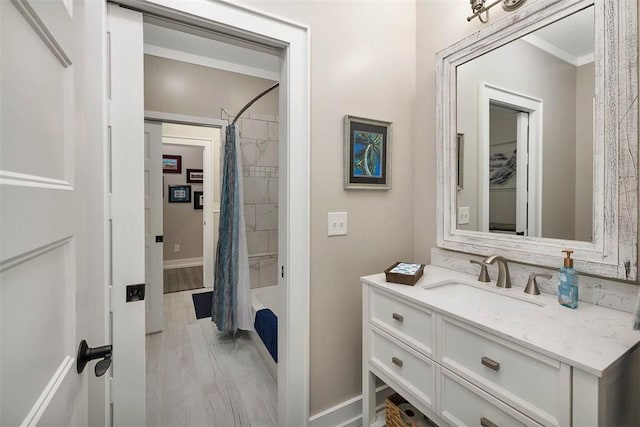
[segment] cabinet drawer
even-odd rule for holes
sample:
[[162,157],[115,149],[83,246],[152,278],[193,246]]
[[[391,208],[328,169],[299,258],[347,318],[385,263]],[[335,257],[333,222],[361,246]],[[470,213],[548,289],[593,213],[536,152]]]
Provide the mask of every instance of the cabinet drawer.
[[510,407],[451,372],[444,368],[440,368],[440,388],[439,415],[448,423],[455,426],[510,427],[521,426],[541,426],[533,420]]
[[380,292],[371,289],[370,294],[370,322],[390,334],[426,355],[433,358],[433,344],[435,341],[435,318],[431,312],[416,307],[407,302],[403,302]]
[[441,317],[442,337],[440,359],[442,365],[507,403],[513,407],[545,425],[560,425],[569,420],[569,414],[560,413],[570,407],[570,368],[555,360],[448,318]]
[[370,363],[380,369],[418,397],[429,409],[436,410],[433,406],[435,391],[435,362],[382,332],[376,330],[376,328],[370,328],[371,358]]

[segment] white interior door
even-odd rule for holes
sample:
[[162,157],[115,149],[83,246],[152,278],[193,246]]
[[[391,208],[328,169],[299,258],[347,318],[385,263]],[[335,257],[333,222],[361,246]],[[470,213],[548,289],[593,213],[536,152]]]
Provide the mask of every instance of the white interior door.
[[[104,320],[104,312],[88,310],[87,303],[95,289],[86,283],[91,245],[85,227],[95,219],[82,203],[90,183],[101,183],[102,176],[86,176],[82,156],[87,145],[83,117],[85,105],[84,78],[85,55],[84,42],[86,38],[83,5],[60,0],[38,1],[0,1],[0,252],[0,425],[86,425],[88,409],[87,379],[94,374],[92,364],[79,376],[76,370],[76,357],[79,340],[86,338],[90,325]],[[88,342],[93,346],[105,344]]]
[[113,405],[113,424],[117,426],[145,426],[145,304],[140,295],[130,295],[133,285],[145,283],[144,178],[144,128],[143,37],[142,14],[113,5],[108,5],[107,20],[110,65],[109,70],[110,85],[109,118],[111,163],[111,266],[112,288],[111,296],[112,316],[112,339],[114,351],[113,373],[111,390]]
[[517,164],[516,169],[517,173],[516,196],[516,233],[520,235],[529,236],[528,225],[528,184],[529,180],[528,159],[528,153],[529,149],[528,145],[529,137],[529,114],[525,112],[518,112],[517,117]]
[[157,122],[145,122],[144,145],[145,221],[145,280],[147,288],[146,301],[146,333],[160,332],[163,328],[163,242],[162,169],[162,124]]

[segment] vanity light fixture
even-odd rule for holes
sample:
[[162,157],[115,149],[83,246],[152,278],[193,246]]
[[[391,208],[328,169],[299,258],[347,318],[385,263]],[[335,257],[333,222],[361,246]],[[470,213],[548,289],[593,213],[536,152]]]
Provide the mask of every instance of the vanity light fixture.
[[[527,0],[497,0],[485,7],[486,0],[470,0],[470,3],[473,14],[471,16],[467,17],[467,21],[471,21],[473,18],[477,17],[483,23],[487,23],[489,19],[489,9],[498,4],[502,2],[502,9],[508,12],[511,12],[516,10],[525,4]],[[483,19],[482,14],[485,14]]]

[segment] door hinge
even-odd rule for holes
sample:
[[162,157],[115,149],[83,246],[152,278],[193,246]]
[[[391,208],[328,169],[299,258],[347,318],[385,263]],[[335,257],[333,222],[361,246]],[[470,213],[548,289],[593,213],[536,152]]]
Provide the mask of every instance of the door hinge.
[[113,219],[112,208],[112,193],[108,193],[107,196],[107,205],[108,215],[108,219],[111,220]]
[[107,83],[106,81],[107,99],[109,100],[111,99],[112,75],[111,68],[112,70],[111,63],[112,54],[111,47],[111,33],[107,32],[105,36],[106,40],[106,53],[107,57],[106,62],[106,75]]
[[108,306],[109,312],[113,312],[113,286],[111,285],[109,286],[108,287]]
[[284,266],[281,266],[281,277],[283,278],[285,277]]
[[108,417],[109,417],[108,425],[112,427],[113,427],[114,423],[113,421],[114,417],[114,410],[113,406],[114,406],[112,394],[113,394],[112,390],[113,376],[108,377],[108,393],[109,395],[107,399],[108,404],[109,408],[109,413]]

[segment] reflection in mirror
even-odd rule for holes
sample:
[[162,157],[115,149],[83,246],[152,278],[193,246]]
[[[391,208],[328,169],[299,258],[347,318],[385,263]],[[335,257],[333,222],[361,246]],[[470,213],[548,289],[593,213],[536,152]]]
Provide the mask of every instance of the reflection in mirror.
[[463,165],[464,170],[458,171],[458,178],[464,177],[464,185],[457,185],[458,229],[583,241],[593,241],[593,109],[595,80],[594,57],[594,10],[593,5],[457,67],[457,124],[458,142],[464,139],[464,150],[459,151],[458,165]]

